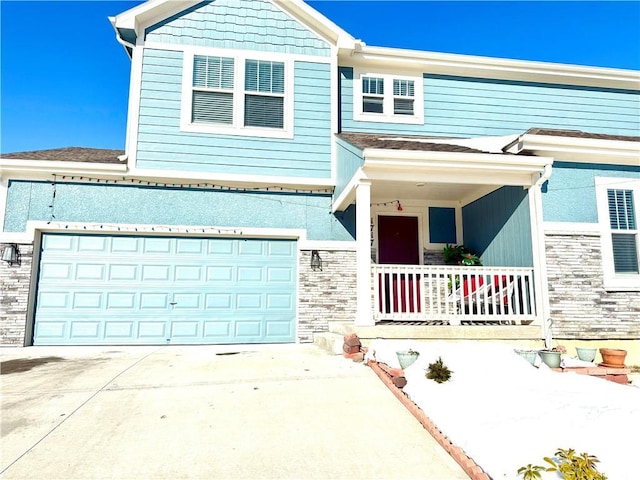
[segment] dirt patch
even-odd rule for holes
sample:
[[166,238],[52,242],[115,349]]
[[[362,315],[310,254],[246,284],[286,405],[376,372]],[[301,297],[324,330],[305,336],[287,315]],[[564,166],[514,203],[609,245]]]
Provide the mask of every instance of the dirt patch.
[[49,356],[51,357],[16,359],[5,361],[0,363],[0,375],[29,371],[35,367],[54,362],[59,362],[65,359],[61,357]]

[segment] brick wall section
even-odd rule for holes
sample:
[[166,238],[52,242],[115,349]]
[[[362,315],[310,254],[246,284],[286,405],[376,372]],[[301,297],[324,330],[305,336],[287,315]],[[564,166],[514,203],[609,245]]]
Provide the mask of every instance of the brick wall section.
[[[11,266],[5,262],[0,262],[0,345],[23,346],[25,334],[29,291],[33,254],[33,245],[18,245],[21,256],[21,264]],[[4,250],[5,244],[0,244],[0,252]]]
[[356,251],[319,251],[323,265],[322,271],[312,271],[310,265],[311,251],[302,251],[300,256],[299,273],[299,313],[298,338],[300,342],[312,342],[314,333],[328,331],[329,322],[355,322],[357,307],[356,263]]
[[603,287],[603,280],[600,235],[570,234],[546,234],[546,251],[553,338],[576,339],[640,339],[640,292],[606,292]]

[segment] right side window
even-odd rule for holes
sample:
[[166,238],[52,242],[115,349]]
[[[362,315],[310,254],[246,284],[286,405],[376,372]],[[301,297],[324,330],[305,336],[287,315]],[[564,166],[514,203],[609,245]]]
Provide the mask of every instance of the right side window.
[[638,233],[634,203],[634,194],[633,190],[618,189],[607,189],[607,195],[611,233],[612,249],[614,264],[614,269],[616,274],[623,274],[628,273],[635,274],[639,274],[638,263]]
[[605,289],[635,291],[640,290],[640,232],[638,228],[638,217],[640,194],[640,179],[610,178],[596,178],[596,191],[598,207],[598,221],[600,226],[604,280]]

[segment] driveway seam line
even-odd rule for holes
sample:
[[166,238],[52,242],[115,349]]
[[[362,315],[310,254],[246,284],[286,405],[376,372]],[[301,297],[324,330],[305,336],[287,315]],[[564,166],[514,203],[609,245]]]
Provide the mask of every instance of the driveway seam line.
[[78,411],[82,408],[100,393],[100,392],[105,391],[106,387],[120,376],[128,371],[153,354],[159,351],[163,347],[160,347],[150,352],[117,374],[96,391],[88,398],[77,407],[59,423],[56,425],[37,441],[2,470],[0,471],[0,475],[3,474],[30,452],[55,431],[61,426]]

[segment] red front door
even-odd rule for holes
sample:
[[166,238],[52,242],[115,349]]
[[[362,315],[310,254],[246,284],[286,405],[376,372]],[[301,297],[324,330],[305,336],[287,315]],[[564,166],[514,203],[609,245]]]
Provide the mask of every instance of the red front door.
[[380,264],[401,264],[416,265],[420,264],[419,257],[418,217],[400,216],[378,216],[378,252]]
[[[378,216],[378,251],[379,263],[386,264],[418,265],[420,256],[418,229],[418,217],[398,216]],[[379,307],[383,313],[397,312],[408,313],[420,312],[420,275],[408,274],[383,274],[378,278],[381,293]]]

